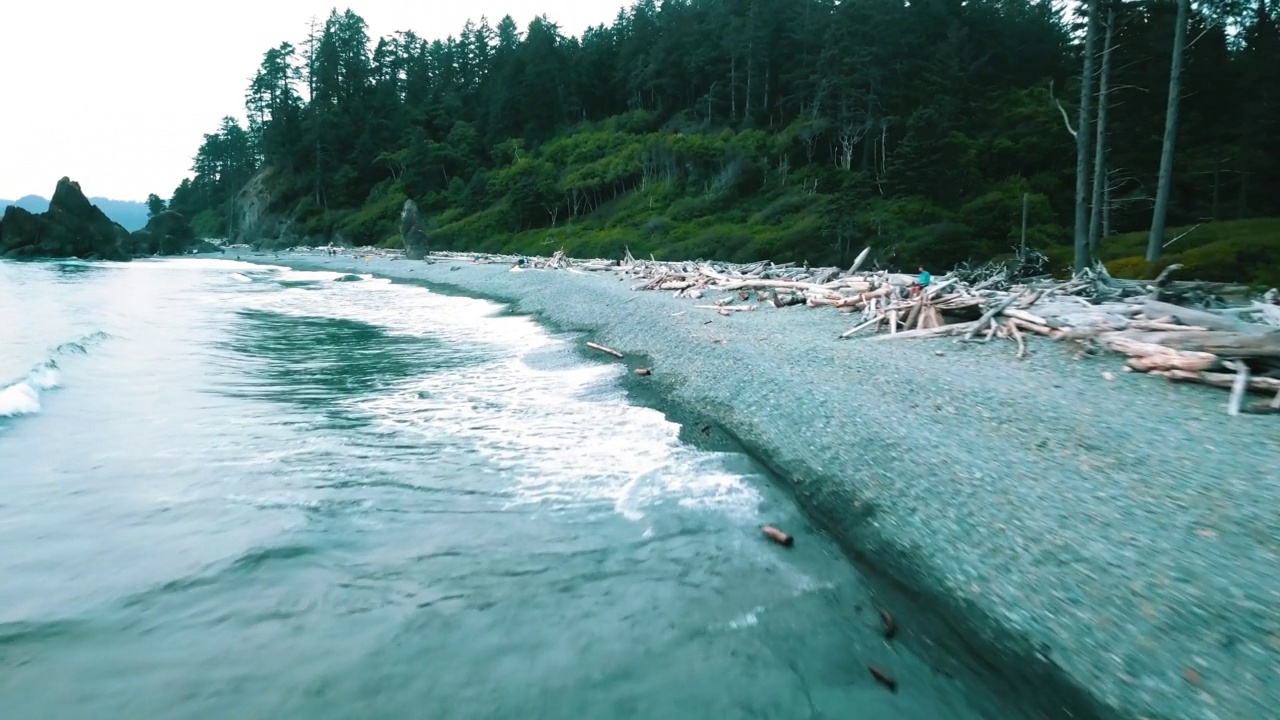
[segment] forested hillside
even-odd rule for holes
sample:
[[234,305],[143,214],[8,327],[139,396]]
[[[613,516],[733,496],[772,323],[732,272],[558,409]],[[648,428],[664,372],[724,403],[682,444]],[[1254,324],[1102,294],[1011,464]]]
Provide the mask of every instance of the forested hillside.
[[[198,149],[191,178],[173,192],[171,207],[196,218],[203,234],[285,243],[334,238],[355,244],[394,242],[403,201],[413,198],[433,223],[434,248],[619,257],[627,246],[638,256],[845,263],[870,243],[880,264],[939,267],[1006,254],[1019,242],[1026,197],[1028,243],[1070,263],[1073,236],[1106,252],[1108,236],[1151,227],[1166,128],[1172,57],[1181,58],[1168,187],[1168,226],[1280,214],[1280,34],[1265,0],[1193,2],[1184,16],[1174,0],[1081,3],[1067,21],[1060,4],[1014,0],[641,0],[610,24],[570,38],[544,16],[521,28],[508,16],[492,25],[482,17],[446,40],[428,41],[408,31],[372,41],[359,15],[336,11],[300,42],[268,49],[247,93],[246,124],[229,117]],[[1273,243],[1248,256],[1280,263]]]

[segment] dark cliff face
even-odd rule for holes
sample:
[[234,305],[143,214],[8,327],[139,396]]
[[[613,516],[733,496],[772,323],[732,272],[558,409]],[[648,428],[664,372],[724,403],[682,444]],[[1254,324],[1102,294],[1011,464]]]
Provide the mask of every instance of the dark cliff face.
[[75,257],[88,259],[127,260],[128,232],[110,219],[87,199],[78,184],[65,177],[59,181],[47,212],[38,215],[12,206],[7,208],[0,229],[0,257],[11,258],[61,257]]
[[0,257],[11,259],[69,257],[123,261],[139,255],[166,255],[187,253],[199,243],[188,220],[178,212],[166,211],[150,219],[145,228],[132,234],[110,219],[84,195],[78,183],[64,177],[59,182],[46,212],[36,214],[15,206],[8,206],[0,223]]
[[185,254],[198,244],[195,232],[185,216],[174,211],[165,211],[149,219],[145,228],[135,232],[130,236],[130,252],[137,256]]

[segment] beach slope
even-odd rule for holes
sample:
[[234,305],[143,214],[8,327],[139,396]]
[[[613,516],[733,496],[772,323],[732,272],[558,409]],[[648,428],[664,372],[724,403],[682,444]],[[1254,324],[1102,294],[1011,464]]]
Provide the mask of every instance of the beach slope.
[[1101,717],[1195,720],[1275,717],[1280,704],[1280,431],[1275,416],[1226,417],[1222,391],[1122,373],[1119,358],[1073,359],[1067,346],[1032,340],[1030,359],[1018,361],[1011,343],[961,344],[948,340],[835,339],[851,324],[835,310],[797,307],[722,315],[662,292],[640,292],[616,274],[541,270],[512,271],[507,266],[280,254],[243,258],[298,268],[364,273],[431,284],[438,289],[500,300],[553,326],[628,354],[624,361],[600,353],[600,361],[644,364],[653,375],[635,379],[663,399],[673,416],[735,439],[774,469],[806,509],[855,557],[904,588],[1008,680],[1062,696],[1062,703]]

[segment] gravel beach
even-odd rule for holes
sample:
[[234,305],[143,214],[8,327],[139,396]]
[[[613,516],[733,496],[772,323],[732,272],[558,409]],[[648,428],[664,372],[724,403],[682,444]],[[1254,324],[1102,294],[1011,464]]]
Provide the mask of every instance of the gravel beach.
[[1007,680],[1032,687],[1097,717],[1203,720],[1280,718],[1280,420],[1273,416],[1226,417],[1226,392],[1122,373],[1120,358],[1073,359],[1067,347],[1033,338],[1030,360],[1017,361],[1012,343],[960,344],[949,339],[882,341],[866,337],[836,340],[851,324],[834,309],[766,308],[725,317],[663,292],[638,292],[616,275],[534,270],[511,272],[506,266],[245,252],[241,259],[307,269],[363,273],[429,283],[440,289],[509,302],[513,310],[629,354],[622,362],[597,352],[600,361],[651,366],[653,375],[628,381],[656,396],[673,417],[731,437],[775,470],[803,505],[855,559],[887,578]]

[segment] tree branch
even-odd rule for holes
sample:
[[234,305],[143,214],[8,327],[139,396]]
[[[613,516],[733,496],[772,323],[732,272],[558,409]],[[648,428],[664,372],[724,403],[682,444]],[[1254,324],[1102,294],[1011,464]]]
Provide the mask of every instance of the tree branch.
[[1073,138],[1077,137],[1077,130],[1071,126],[1069,115],[1061,103],[1054,94],[1053,88],[1054,82],[1051,80],[1049,89],[1051,98],[1061,112],[1064,122],[1066,128]]
[[1188,42],[1184,49],[1184,50],[1188,50],[1200,39],[1212,29],[1212,26],[1210,26],[1201,31],[1195,38]]
[[1197,224],[1192,227],[1186,231],[1179,235],[1164,243],[1163,247],[1167,247],[1171,245],[1178,240],[1188,235],[1193,232],[1201,226],[1201,224]]

